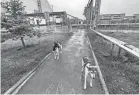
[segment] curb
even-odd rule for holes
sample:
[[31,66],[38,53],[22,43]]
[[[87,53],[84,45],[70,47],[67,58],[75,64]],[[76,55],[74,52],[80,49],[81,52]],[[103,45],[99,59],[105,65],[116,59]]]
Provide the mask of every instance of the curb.
[[88,36],[87,34],[87,39],[89,43],[89,45],[91,49],[92,54],[95,61],[95,63],[98,68],[98,70],[97,68],[98,72],[101,82],[103,88],[106,95],[109,95],[109,93],[105,82],[102,74],[100,68],[96,57],[91,45],[90,41],[88,37]]
[[24,86],[21,84],[24,83],[25,85],[25,81],[28,82],[26,81],[30,79],[28,78],[32,78],[30,77],[34,75],[36,70],[41,66],[42,66],[44,61],[47,59],[48,59],[48,58],[51,54],[50,52],[44,59],[40,61],[38,65],[32,70],[24,76],[15,84],[9,89],[4,93],[4,95],[11,94],[13,93],[13,91],[15,95],[16,94],[18,91],[16,91],[16,93],[14,92],[18,87],[20,87],[19,91],[21,88],[20,85]]

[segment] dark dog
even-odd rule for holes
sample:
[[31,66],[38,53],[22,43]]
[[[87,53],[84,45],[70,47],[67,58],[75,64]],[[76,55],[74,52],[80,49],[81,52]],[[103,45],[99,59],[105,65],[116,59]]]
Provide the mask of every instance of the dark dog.
[[55,58],[55,59],[59,59],[59,50],[62,49],[62,45],[57,42],[54,42],[53,49],[54,54]]

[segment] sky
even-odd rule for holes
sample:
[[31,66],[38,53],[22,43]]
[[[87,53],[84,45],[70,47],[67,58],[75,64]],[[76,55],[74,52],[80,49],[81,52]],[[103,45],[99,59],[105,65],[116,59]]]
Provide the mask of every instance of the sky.
[[[126,13],[126,15],[128,15],[139,14],[139,0],[102,0],[101,5],[101,14],[106,14],[121,13]],[[83,14],[84,8],[87,5],[88,1],[89,0],[48,0],[51,5],[53,5],[54,12],[55,11],[63,11],[63,10],[67,11],[67,13],[78,17],[80,18],[84,18]]]
[[84,8],[87,4],[88,2],[88,0],[48,0],[51,5],[53,5],[53,10],[56,11],[66,11],[67,13],[80,18],[84,18],[83,14]]
[[[101,14],[112,14],[117,13],[115,14],[120,13],[126,13],[126,15],[128,15],[139,14],[139,0],[100,0],[102,1],[101,4],[101,8],[100,10]],[[67,13],[80,18],[82,19],[84,18],[83,14],[84,8],[87,4],[89,0],[48,0],[49,4],[54,6],[53,7],[54,11],[66,11]],[[33,11],[31,10],[37,9],[37,3],[36,5],[37,0],[22,0],[20,1],[24,1],[24,3],[27,7],[28,11]],[[8,1],[6,0],[0,0],[3,1]]]

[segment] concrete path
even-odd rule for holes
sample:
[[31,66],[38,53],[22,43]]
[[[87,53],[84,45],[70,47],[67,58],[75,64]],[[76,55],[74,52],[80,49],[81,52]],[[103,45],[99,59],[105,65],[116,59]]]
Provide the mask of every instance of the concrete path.
[[103,94],[103,90],[102,92],[100,86],[97,86],[101,83],[99,83],[99,79],[97,76],[96,78],[93,82],[93,88],[89,87],[89,82],[85,91],[83,88],[83,75],[81,72],[81,58],[84,56],[89,56],[90,52],[88,44],[86,43],[85,32],[84,30],[80,30],[76,32],[67,43],[67,44],[63,49],[59,60],[54,60],[54,56],[53,55],[46,61],[44,65],[40,67],[37,71],[27,82],[18,93],[19,94]]

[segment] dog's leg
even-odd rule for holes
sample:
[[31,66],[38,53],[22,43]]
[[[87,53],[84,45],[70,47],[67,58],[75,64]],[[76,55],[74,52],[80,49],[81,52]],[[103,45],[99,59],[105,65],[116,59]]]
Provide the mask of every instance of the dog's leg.
[[59,52],[57,47],[56,50],[56,59],[59,59]]
[[86,78],[87,79],[85,75],[84,82],[84,89],[86,89],[86,84],[87,86],[86,82]]
[[92,78],[90,76],[90,87],[92,87]]
[[58,51],[57,54],[57,58],[56,58],[58,61]]
[[55,51],[55,57],[57,60],[57,51]]
[[56,61],[56,51],[54,51],[54,56]]
[[57,50],[57,59],[59,59],[59,47]]
[[60,47],[62,51],[63,46],[61,44]]
[[63,46],[61,44],[60,53],[62,53],[62,50]]
[[86,85],[87,79],[87,72],[85,68],[85,72],[84,81],[84,89],[86,89],[87,83]]
[[55,51],[53,51],[54,57],[55,60]]
[[57,59],[57,49],[56,47],[55,54],[55,59]]
[[92,81],[93,77],[92,79],[92,74],[90,72],[90,87],[92,87]]
[[81,69],[82,73],[84,69],[84,63],[82,58],[82,71]]

